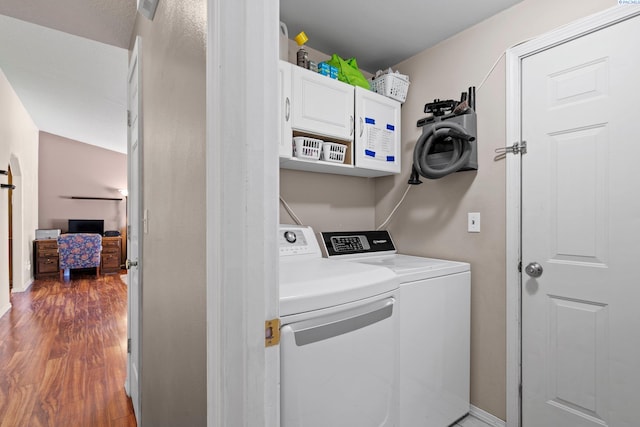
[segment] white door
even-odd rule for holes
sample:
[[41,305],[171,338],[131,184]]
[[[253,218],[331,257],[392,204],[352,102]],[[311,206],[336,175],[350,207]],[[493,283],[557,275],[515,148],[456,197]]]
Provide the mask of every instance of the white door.
[[132,400],[134,411],[139,425],[141,424],[139,384],[140,366],[140,297],[141,280],[139,266],[141,259],[139,240],[141,176],[140,172],[141,164],[141,146],[142,141],[140,123],[140,85],[141,79],[139,71],[139,53],[141,38],[137,37],[130,60],[128,79],[128,109],[129,113],[128,144],[128,211],[127,254],[128,276],[128,329],[129,349],[127,369],[127,391]]
[[637,42],[640,38],[640,18],[634,18],[525,58],[522,63],[522,139],[527,141],[527,153],[522,156],[522,270],[530,263],[538,262],[544,271],[538,278],[522,273],[522,416],[524,427],[573,427],[602,426],[629,427],[639,425],[640,379],[640,281],[636,267],[640,259],[640,119],[637,95],[640,91],[640,59]]

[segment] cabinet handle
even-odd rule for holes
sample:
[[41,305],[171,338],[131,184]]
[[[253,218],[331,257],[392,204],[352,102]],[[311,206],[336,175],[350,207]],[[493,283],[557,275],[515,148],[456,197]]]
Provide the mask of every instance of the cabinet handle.
[[290,116],[290,100],[287,96],[285,103],[285,121],[287,121],[288,123]]
[[362,117],[359,118],[360,126],[360,132],[359,136],[362,137],[363,135],[364,125]]
[[354,117],[352,116],[350,116],[350,136],[354,134]]

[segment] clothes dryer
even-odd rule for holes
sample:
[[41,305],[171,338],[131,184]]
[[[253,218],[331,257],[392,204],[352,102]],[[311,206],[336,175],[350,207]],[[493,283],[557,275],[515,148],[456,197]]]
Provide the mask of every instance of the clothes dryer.
[[320,236],[323,251],[329,259],[349,261],[363,265],[386,267],[395,273],[400,282],[399,301],[400,327],[399,426],[404,427],[446,427],[464,417],[469,412],[470,354],[470,267],[468,263],[398,254],[390,235],[387,231],[360,231],[356,232],[323,232]]
[[397,306],[398,278],[386,267],[342,262],[323,258],[313,230],[309,227],[280,225],[279,237],[280,259],[280,307],[281,329],[280,352],[281,388],[281,427],[397,427],[399,361],[399,330]]

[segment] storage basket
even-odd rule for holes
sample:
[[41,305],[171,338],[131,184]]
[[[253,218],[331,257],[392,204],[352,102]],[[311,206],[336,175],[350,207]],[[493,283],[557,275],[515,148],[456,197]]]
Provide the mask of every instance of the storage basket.
[[322,160],[330,162],[340,163],[344,163],[347,145],[328,142],[324,142],[323,147]]
[[307,137],[293,137],[294,144],[293,151],[293,156],[303,159],[314,160],[318,160],[320,157],[323,140]]
[[387,73],[370,82],[371,90],[378,93],[403,103],[405,102],[410,82],[399,76],[393,73]]

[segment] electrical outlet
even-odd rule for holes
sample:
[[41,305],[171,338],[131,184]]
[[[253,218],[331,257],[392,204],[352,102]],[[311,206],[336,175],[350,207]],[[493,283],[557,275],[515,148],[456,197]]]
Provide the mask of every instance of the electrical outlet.
[[479,233],[480,231],[480,213],[478,212],[469,212],[468,215],[468,232],[475,233]]

